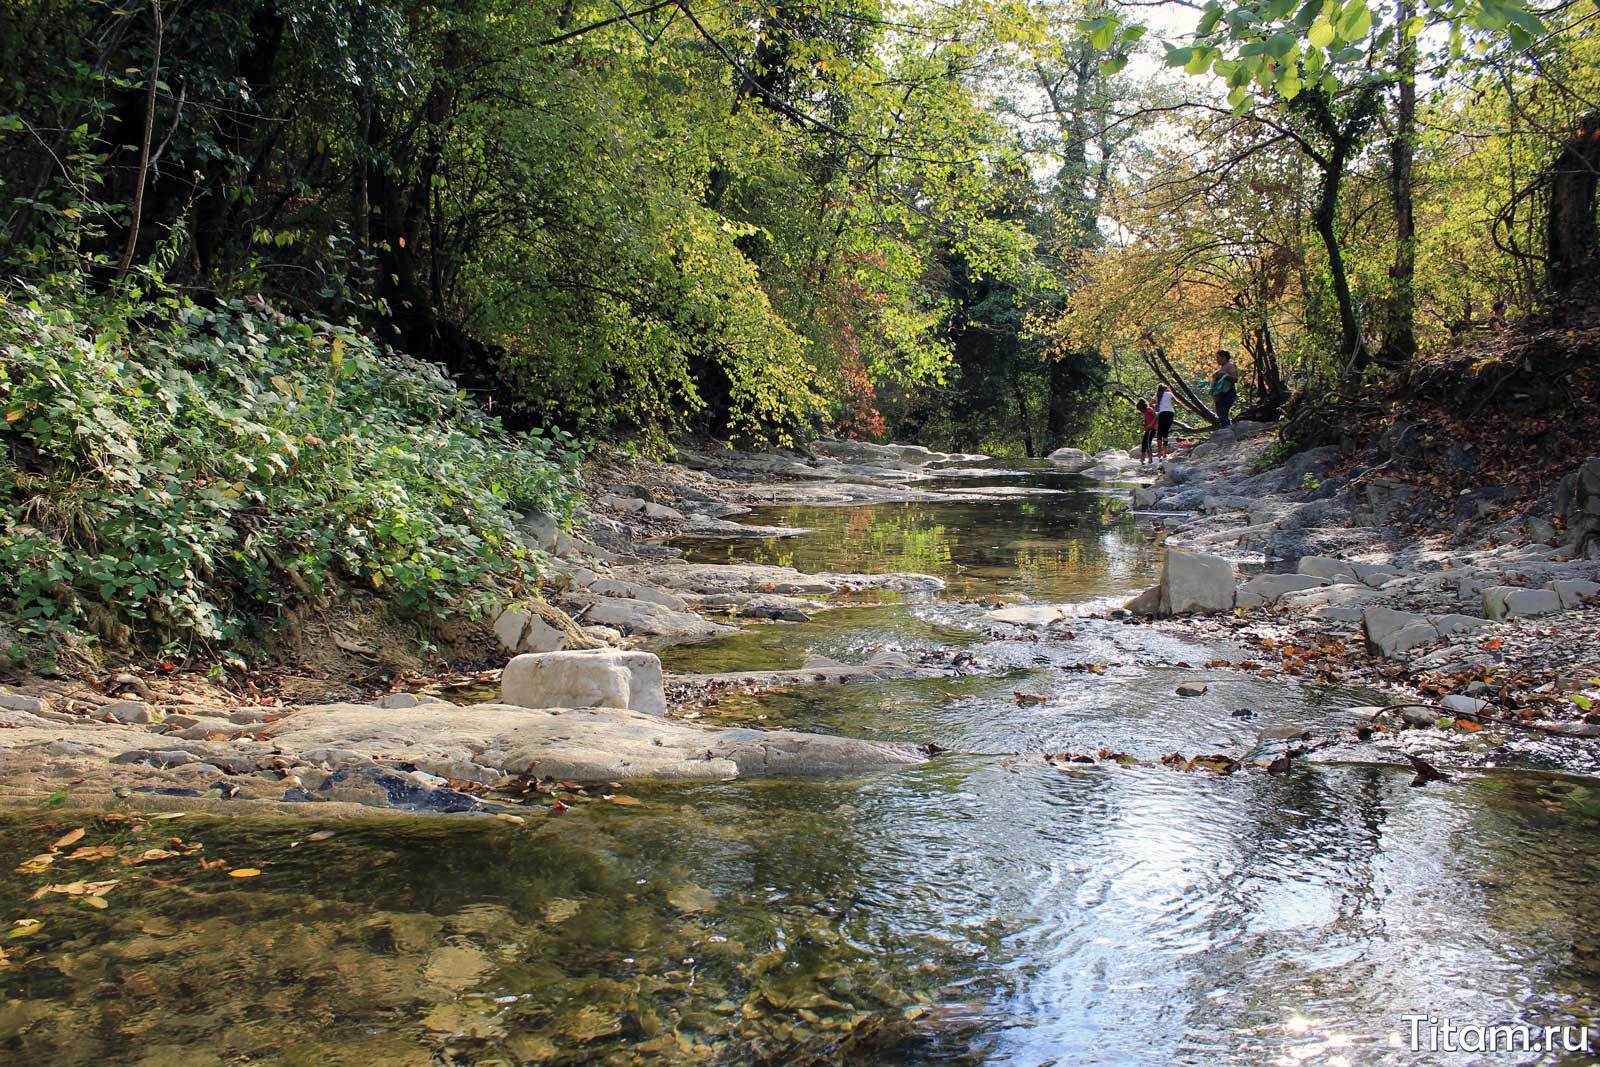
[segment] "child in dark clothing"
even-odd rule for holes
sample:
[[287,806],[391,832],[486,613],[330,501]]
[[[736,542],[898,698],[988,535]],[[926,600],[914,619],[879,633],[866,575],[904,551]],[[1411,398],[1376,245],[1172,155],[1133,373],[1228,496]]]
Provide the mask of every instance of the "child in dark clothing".
[[1153,445],[1157,424],[1157,417],[1155,411],[1144,398],[1137,400],[1137,408],[1142,415],[1143,425],[1143,432],[1140,451],[1140,461],[1142,465],[1153,461]]

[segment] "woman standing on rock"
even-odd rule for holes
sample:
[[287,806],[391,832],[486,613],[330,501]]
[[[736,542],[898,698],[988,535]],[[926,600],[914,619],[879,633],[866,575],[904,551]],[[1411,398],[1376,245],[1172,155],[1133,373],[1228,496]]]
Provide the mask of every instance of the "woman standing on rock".
[[1173,392],[1163,383],[1158,386],[1155,405],[1157,416],[1157,454],[1159,463],[1163,466],[1168,454],[1168,439],[1175,417],[1175,401]]
[[1233,363],[1231,355],[1227,350],[1217,350],[1216,355],[1217,368],[1212,375],[1210,391],[1213,397],[1220,426],[1224,428],[1231,426],[1229,411],[1237,395],[1236,386],[1240,373]]

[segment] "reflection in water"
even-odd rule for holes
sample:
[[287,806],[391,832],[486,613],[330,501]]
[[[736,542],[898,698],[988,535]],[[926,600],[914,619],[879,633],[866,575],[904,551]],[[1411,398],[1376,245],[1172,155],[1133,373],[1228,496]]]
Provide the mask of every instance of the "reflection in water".
[[1051,482],[1074,487],[1046,496],[1017,498],[1003,502],[907,503],[844,507],[795,506],[759,508],[746,518],[750,523],[801,526],[813,532],[791,538],[733,542],[685,540],[686,557],[693,562],[754,562],[792,567],[809,572],[825,570],[872,573],[910,571],[946,577],[952,596],[1021,592],[1037,598],[1074,600],[1121,593],[1152,576],[1159,560],[1149,527],[1121,514],[1117,498],[1084,489],[1080,479],[1045,475]]
[[[1600,819],[1600,786],[1565,779],[1493,773],[1412,790],[1409,772],[1358,764],[1297,764],[1289,778],[1101,766],[1060,769],[1004,753],[1112,748],[1149,759],[1171,751],[1247,751],[1262,725],[1320,729],[1364,694],[1188,667],[1228,650],[1105,620],[1074,619],[1069,639],[1031,641],[953,597],[825,612],[810,623],[768,626],[668,655],[674,669],[794,666],[811,652],[851,660],[888,647],[919,653],[962,645],[984,666],[981,674],[867,686],[827,686],[773,694],[735,715],[865,736],[938,742],[971,753],[855,782],[728,783],[632,791],[640,804],[592,803],[520,828],[485,818],[337,821],[333,838],[311,841],[312,824],[210,819],[106,821],[57,809],[0,818],[0,1062],[36,1065],[202,1065],[675,1064],[1316,1065],[1539,1062],[1532,1057],[1409,1052],[1403,1015],[1421,1011],[1468,1023],[1587,1024],[1600,1006],[1600,873],[1592,844]],[[1145,581],[1154,557],[1138,529],[1083,493],[1005,503],[785,510],[755,517],[819,527],[795,542],[699,548],[702,555],[782,552],[804,569],[932,569],[972,592],[1016,591],[1047,602],[1080,603]],[[76,826],[92,856],[11,874]],[[37,889],[115,879],[101,909],[70,893]],[[1211,686],[1205,699],[1175,700],[1175,683],[1200,676]],[[201,868],[201,858],[261,869],[248,880]],[[1013,690],[1047,696],[1045,704],[1017,707]]]

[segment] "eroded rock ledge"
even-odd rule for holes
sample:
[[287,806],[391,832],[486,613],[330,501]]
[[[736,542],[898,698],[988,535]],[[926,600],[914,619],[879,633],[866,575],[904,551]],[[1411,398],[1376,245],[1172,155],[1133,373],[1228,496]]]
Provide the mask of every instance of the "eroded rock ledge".
[[[926,758],[915,746],[792,731],[706,726],[665,717],[660,662],[650,653],[595,649],[519,656],[506,668],[502,700],[463,707],[426,697],[388,697],[378,705],[342,703],[284,708],[243,708],[219,715],[147,715],[99,719],[38,710],[0,710],[7,745],[0,750],[0,799],[35,801],[61,790],[88,797],[188,798],[304,805],[308,815],[324,802],[442,813],[503,809],[487,788],[528,777],[580,783],[718,781],[746,777],[848,775],[918,764]],[[578,706],[532,707],[555,702]]]

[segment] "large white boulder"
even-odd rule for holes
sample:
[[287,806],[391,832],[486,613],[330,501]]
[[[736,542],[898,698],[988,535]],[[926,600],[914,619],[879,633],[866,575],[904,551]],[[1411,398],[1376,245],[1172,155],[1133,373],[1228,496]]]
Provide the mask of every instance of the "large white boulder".
[[1230,560],[1214,555],[1168,548],[1162,570],[1159,614],[1166,616],[1191,613],[1211,613],[1229,611],[1235,606],[1236,567]]
[[1551,589],[1530,589],[1507,586],[1492,586],[1481,591],[1484,615],[1493,620],[1501,620],[1511,617],[1534,616],[1554,613],[1562,610],[1562,601],[1558,591]]
[[502,703],[533,708],[622,708],[657,716],[666,714],[663,673],[659,658],[651,653],[610,649],[596,649],[527,654],[513,658],[502,671]]

